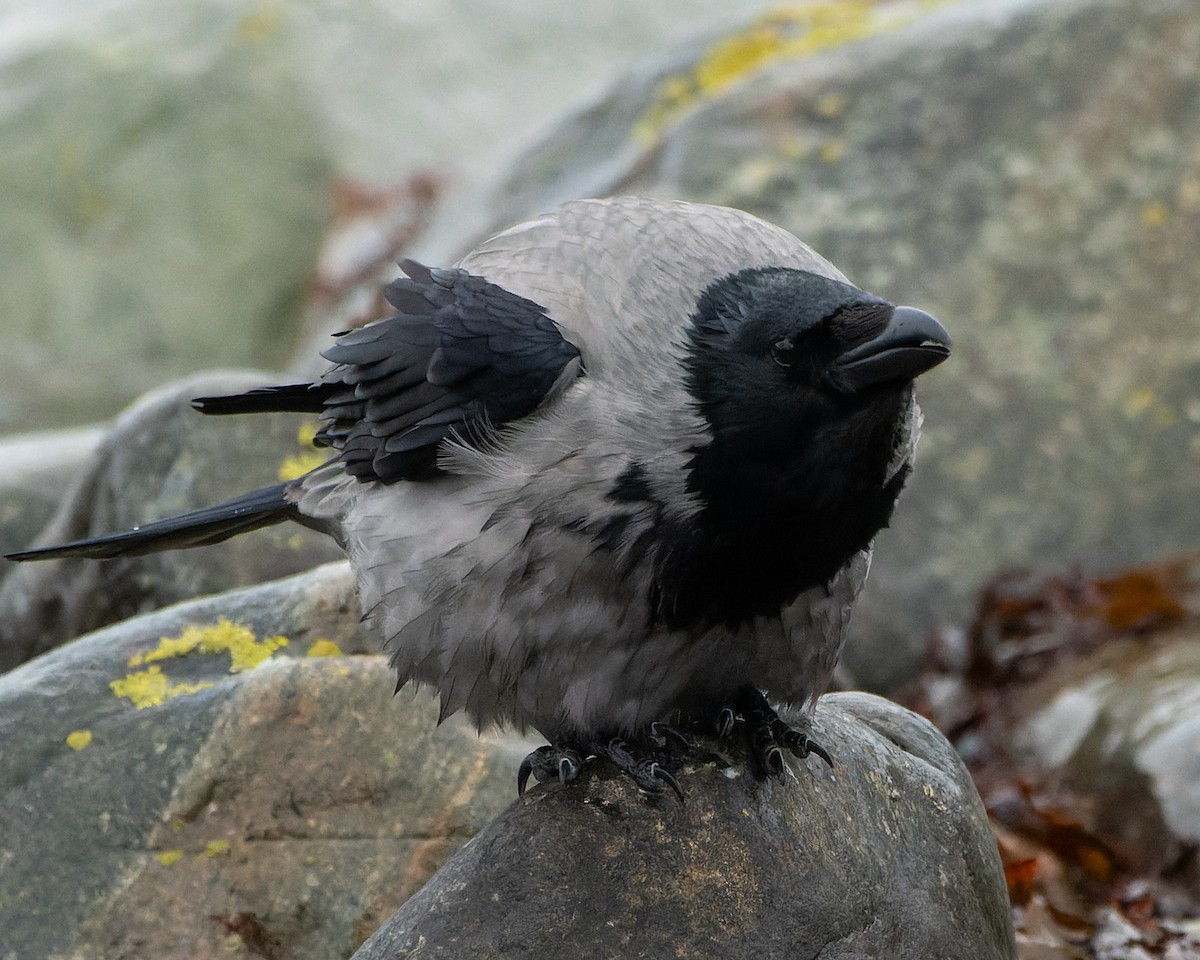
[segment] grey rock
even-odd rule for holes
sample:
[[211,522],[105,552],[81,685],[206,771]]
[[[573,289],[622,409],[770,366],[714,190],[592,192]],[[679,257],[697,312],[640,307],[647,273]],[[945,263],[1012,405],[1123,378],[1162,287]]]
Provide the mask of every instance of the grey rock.
[[[955,358],[920,385],[926,428],[913,480],[878,548],[845,660],[848,682],[891,690],[913,672],[934,624],[963,621],[976,585],[999,568],[1021,565],[1044,571],[1077,562],[1106,566],[1137,562],[1200,543],[1200,472],[1180,467],[1200,456],[1200,273],[1193,266],[1200,235],[1200,7],[1189,0],[982,0],[944,5],[812,5],[784,14],[774,35],[751,23],[701,48],[685,69],[669,57],[654,77],[637,71],[606,100],[565,123],[493,186],[494,225],[547,206],[585,184],[590,192],[673,196],[740,206],[787,227],[839,265],[855,282],[897,302],[918,304],[940,317],[955,338]],[[725,63],[728,84],[703,81]],[[769,55],[753,55],[755,36]]]
[[[1193,858],[1183,854],[1200,846],[1200,641],[1200,629],[1192,625],[1163,632],[1143,641],[1110,644],[1085,658],[1057,664],[1008,706],[1014,718],[1013,746],[1023,776],[1052,796],[1061,791],[1088,798],[1078,811],[1085,827],[1116,851],[1122,863],[1134,871],[1156,876],[1169,871],[1195,896],[1200,895],[1200,877]],[[1180,864],[1191,864],[1180,874]]]
[[[239,391],[271,381],[269,373],[205,373],[148,394],[116,420],[100,442],[97,454],[85,464],[75,463],[45,483],[48,490],[63,497],[59,510],[37,539],[39,543],[60,542],[102,532],[122,530],[144,522],[213,503],[277,481],[281,470],[299,469],[324,459],[299,437],[306,420],[288,415],[213,418],[201,416],[190,408],[189,399],[206,394]],[[0,668],[7,668],[89,630],[187,598],[284,576],[343,556],[329,539],[292,525],[257,532],[214,547],[105,562],[70,560],[21,565],[0,581]]]
[[[105,427],[95,426],[0,438],[0,555],[12,552],[31,543],[58,510],[63,492],[63,477],[80,474],[100,442]],[[6,564],[0,564],[0,580],[16,569]]]
[[515,766],[531,745],[502,737],[483,739],[454,720],[437,726],[437,703],[426,695],[392,696],[394,677],[382,655],[347,655],[365,649],[349,567],[339,563],[282,581],[177,606],[85,636],[0,677],[0,954],[8,960],[42,960],[51,956],[188,958],[225,955],[232,939],[237,951],[294,958],[346,957],[453,851],[513,799]]
[[8,40],[0,57],[0,85],[22,93],[8,102],[0,135],[0,180],[6,200],[0,231],[0,308],[10,346],[0,358],[0,431],[75,423],[108,417],[143,391],[204,364],[279,364],[286,356],[287,332],[295,323],[328,218],[331,163],[320,120],[299,83],[305,68],[251,24],[239,34],[236,16],[210,5],[185,4],[151,15],[149,4],[120,2],[82,10],[49,3],[36,16],[10,4],[0,11],[0,31]]
[[892,704],[861,693],[824,698],[817,713],[818,735],[837,757],[831,772],[813,757],[784,782],[765,782],[748,770],[742,750],[706,741],[711,750],[680,773],[687,800],[646,803],[624,777],[593,772],[567,787],[539,787],[506,811],[462,849],[354,955],[355,960],[396,960],[407,957],[543,957],[562,953],[583,958],[688,956],[763,957],[1015,958],[1016,952],[998,854],[979,797],[952,748],[927,722]]

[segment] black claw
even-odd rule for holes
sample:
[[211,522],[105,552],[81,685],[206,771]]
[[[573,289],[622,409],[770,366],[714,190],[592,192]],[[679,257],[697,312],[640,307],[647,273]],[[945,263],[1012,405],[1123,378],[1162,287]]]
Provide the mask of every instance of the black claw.
[[717,736],[723,739],[728,738],[732,733],[736,724],[737,716],[734,710],[728,706],[724,706],[718,714],[714,724]]
[[579,768],[572,758],[564,753],[559,759],[558,772],[558,776],[560,784],[565,784],[575,779],[579,773]]
[[792,754],[798,758],[803,759],[814,754],[823,760],[831,769],[834,765],[831,757],[823,746],[803,732],[790,727],[777,718],[772,725],[772,732],[775,740],[788,748]]
[[533,767],[530,754],[523,759],[519,767],[517,777],[517,786],[519,798],[523,798],[530,777],[533,771]]
[[666,783],[675,793],[681,804],[685,801],[683,790],[675,777],[668,771],[657,764],[652,764],[651,769],[651,774],[656,778]]
[[816,755],[825,762],[831,770],[834,766],[834,762],[831,756],[824,747],[815,741],[809,740],[807,746],[807,752]]
[[793,754],[798,758],[803,759],[810,755],[816,755],[826,763],[832,769],[834,765],[832,758],[822,745],[801,732],[789,728],[786,744]]

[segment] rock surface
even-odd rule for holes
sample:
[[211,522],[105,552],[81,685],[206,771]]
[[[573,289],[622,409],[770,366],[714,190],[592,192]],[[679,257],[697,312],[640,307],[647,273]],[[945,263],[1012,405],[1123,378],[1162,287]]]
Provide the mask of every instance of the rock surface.
[[[248,389],[272,380],[266,373],[204,373],[149,394],[123,414],[103,436],[96,455],[54,479],[55,487],[66,499],[37,542],[48,544],[114,531],[217,502],[300,473],[326,458],[309,443],[316,419],[283,414],[242,417],[202,417],[189,406],[192,397]],[[259,531],[214,546],[103,562],[75,559],[25,564],[8,571],[0,587],[0,669],[5,669],[89,630],[187,598],[288,575],[344,556],[332,540],[289,523]]]
[[1195,852],[1200,846],[1200,627],[1193,625],[1163,632],[1144,643],[1114,643],[1082,659],[1056,665],[1009,706],[1014,719],[1013,746],[1024,774],[1050,795],[1063,790],[1089,799],[1080,812],[1084,827],[1113,850],[1122,867],[1139,873],[1168,874],[1184,882],[1194,898],[1200,899],[1200,867]]
[[935,720],[964,757],[992,818],[1013,902],[1018,951],[1030,960],[1161,957],[1188,960],[1200,952],[1200,736],[1200,551],[1097,575],[1070,568],[1047,577],[1001,575],[982,586],[976,615],[960,636],[940,636],[936,656],[907,693],[907,702]]
[[149,387],[205,364],[279,364],[286,356],[287,332],[294,324],[328,220],[332,165],[319,117],[306,100],[297,65],[287,64],[268,34],[247,29],[238,37],[221,7],[182,4],[152,14],[147,4],[109,3],[83,10],[52,1],[33,13],[17,4],[0,7],[0,31],[7,41],[0,55],[0,84],[22,94],[5,102],[0,135],[0,179],[6,198],[6,215],[0,223],[0,309],[11,346],[0,359],[0,431],[92,421],[109,415]]
[[430,696],[392,695],[394,676],[381,655],[357,655],[371,644],[361,633],[349,567],[340,563],[276,583],[178,606],[91,634],[0,677],[0,931],[0,955],[9,960],[41,960],[53,956],[191,958],[242,956],[313,958],[347,957],[448,855],[513,800],[515,769],[530,744],[502,738],[483,739],[455,719],[437,726],[437,703]]
[[355,960],[396,960],[407,957],[697,957],[948,958],[980,960],[1016,957],[1003,877],[981,802],[957,756],[931,725],[903,709],[868,695],[844,694],[823,699],[817,713],[818,735],[837,757],[832,773],[813,757],[784,782],[765,782],[748,770],[742,750],[713,744],[717,752],[688,764],[680,777],[688,801],[645,802],[624,778],[591,772],[567,787],[537,787],[462,849],[354,955]]
[[940,318],[955,338],[954,358],[919,385],[927,425],[913,479],[877,552],[846,661],[854,682],[888,690],[913,671],[934,623],[963,621],[975,586],[997,569],[1015,565],[1046,570],[1081,561],[1113,566],[1156,557],[1200,543],[1200,472],[1178,467],[1200,456],[1200,276],[1193,253],[1200,245],[1200,5],[1188,0],[982,0],[931,5],[817,3],[786,9],[648,70],[636,71],[605,100],[566,122],[494,185],[490,229],[580,192],[649,194],[733,204],[778,222],[812,244],[858,283],[895,301],[920,305]]

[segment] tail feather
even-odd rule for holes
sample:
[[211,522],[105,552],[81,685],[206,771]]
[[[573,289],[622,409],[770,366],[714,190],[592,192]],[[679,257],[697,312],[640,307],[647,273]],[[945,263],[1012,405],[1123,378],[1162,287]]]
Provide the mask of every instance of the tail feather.
[[218,504],[146,524],[124,532],[90,538],[54,546],[32,549],[8,555],[6,559],[18,561],[56,559],[71,557],[106,559],[124,556],[135,556],[166,550],[217,543],[238,534],[298,517],[297,507],[287,497],[288,484],[283,483],[246,494]]
[[329,385],[318,383],[297,383],[256,389],[240,394],[197,398],[192,401],[192,407],[205,414],[218,415],[269,412],[297,412],[318,413],[323,410],[331,390]]

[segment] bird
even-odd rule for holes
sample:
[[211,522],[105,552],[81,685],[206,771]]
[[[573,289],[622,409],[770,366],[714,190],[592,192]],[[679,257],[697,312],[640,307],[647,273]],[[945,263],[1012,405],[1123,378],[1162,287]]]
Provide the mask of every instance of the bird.
[[127,531],[11,554],[18,561],[73,557],[108,558],[209,544],[280,521],[294,521],[334,537],[350,557],[365,621],[389,654],[398,683],[431,686],[440,697],[439,721],[464,710],[480,730],[497,726],[538,732],[548,741],[521,762],[516,784],[570,782],[597,757],[611,762],[649,797],[684,793],[665,750],[697,725],[725,737],[740,729],[766,775],[784,774],[784,752],[834,761],[812,734],[812,711],[830,683],[879,530],[887,526],[910,469],[922,421],[912,382],[949,357],[951,337],[933,316],[864,291],[792,233],[738,209],[683,201],[618,197],[571,201],[496,234],[448,269],[405,260],[383,293],[394,314],[335,336],[319,378],[192,401],[209,416],[290,411],[320,415],[316,442],[331,458],[304,476]]

